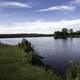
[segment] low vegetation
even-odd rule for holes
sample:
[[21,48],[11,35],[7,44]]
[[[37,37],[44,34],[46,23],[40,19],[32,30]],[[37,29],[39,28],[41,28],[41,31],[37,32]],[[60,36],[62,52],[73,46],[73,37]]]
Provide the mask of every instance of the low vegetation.
[[45,66],[44,68],[43,64],[41,60],[41,57],[36,54],[35,53],[35,52],[32,47],[30,43],[24,39],[23,38],[22,42],[17,45],[15,45],[13,46],[0,43],[0,80],[62,80],[62,78],[53,71],[48,69],[49,70],[45,70]]
[[71,29],[63,28],[62,31],[55,31],[54,34],[54,38],[57,39],[62,38],[67,39],[65,38],[71,37],[69,38],[78,37],[76,38],[80,37],[80,30],[78,31],[73,31],[73,29]]
[[80,80],[80,63],[72,63],[70,68],[69,68],[67,73],[66,76],[66,80]]

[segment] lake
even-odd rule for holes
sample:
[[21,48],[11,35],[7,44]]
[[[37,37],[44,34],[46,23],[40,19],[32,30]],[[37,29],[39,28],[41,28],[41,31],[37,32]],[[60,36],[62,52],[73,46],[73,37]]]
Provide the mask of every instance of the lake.
[[[70,63],[73,62],[80,62],[80,38],[75,38],[61,39],[55,39],[52,37],[33,37],[35,38],[31,37],[33,38],[25,38],[29,41],[30,41],[35,50],[40,56],[44,57],[42,61],[51,68],[55,69],[56,70],[61,73],[62,73],[67,70],[67,67],[68,69]],[[7,38],[3,39],[0,39],[1,42],[8,44],[14,45],[20,42],[21,42],[22,38]]]

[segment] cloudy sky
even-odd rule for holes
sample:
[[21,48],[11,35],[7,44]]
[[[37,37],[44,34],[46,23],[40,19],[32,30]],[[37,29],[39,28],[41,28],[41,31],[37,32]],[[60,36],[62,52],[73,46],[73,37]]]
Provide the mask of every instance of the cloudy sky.
[[75,30],[80,29],[80,0],[0,0],[0,33],[52,33],[56,30],[59,30],[63,28],[64,27],[75,29]]

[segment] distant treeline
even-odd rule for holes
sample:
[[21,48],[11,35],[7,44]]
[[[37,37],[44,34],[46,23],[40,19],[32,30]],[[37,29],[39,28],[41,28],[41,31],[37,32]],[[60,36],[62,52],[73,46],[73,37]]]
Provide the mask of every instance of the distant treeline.
[[55,31],[54,34],[54,38],[58,39],[59,38],[64,38],[73,37],[71,38],[76,37],[78,37],[76,38],[80,37],[80,30],[78,31],[73,31],[73,29],[71,29],[63,28],[62,31]]
[[0,34],[0,38],[10,38],[23,37],[49,37],[54,35],[52,34]]

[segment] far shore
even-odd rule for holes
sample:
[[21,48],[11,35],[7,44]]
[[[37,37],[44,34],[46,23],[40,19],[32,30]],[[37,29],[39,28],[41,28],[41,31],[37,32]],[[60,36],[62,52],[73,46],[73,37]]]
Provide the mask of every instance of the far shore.
[[28,37],[53,37],[53,34],[0,34],[0,38],[15,38]]
[[[17,38],[30,37],[54,37],[54,34],[0,34],[0,38]],[[80,35],[70,35],[72,36],[68,36],[68,38],[80,38]],[[59,39],[59,38],[58,37],[58,39]]]

